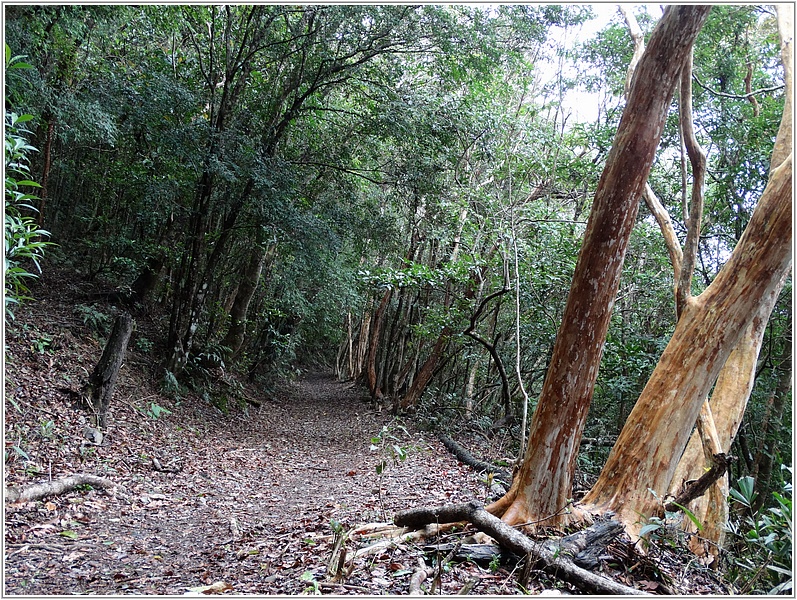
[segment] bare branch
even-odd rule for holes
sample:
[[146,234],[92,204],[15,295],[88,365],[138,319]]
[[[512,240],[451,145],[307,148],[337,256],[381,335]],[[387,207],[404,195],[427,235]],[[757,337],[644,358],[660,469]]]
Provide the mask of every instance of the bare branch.
[[785,88],[784,84],[770,87],[757,89],[744,94],[734,94],[726,93],[716,90],[701,82],[697,75],[693,73],[692,78],[699,86],[713,95],[733,99],[737,99],[741,100],[748,99],[753,96],[772,92]]

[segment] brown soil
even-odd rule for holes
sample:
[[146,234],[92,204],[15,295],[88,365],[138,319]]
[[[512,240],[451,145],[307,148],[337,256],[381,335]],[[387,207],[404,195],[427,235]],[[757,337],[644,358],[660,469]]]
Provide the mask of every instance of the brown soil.
[[[149,315],[137,314],[138,327],[119,378],[102,446],[89,445],[83,435],[89,414],[77,407],[77,394],[103,349],[91,328],[93,312],[111,317],[116,309],[106,303],[79,302],[88,286],[77,283],[38,287],[37,301],[20,309],[7,337],[5,436],[7,485],[20,486],[79,473],[101,474],[130,491],[130,502],[98,490],[85,490],[6,507],[5,552],[5,592],[11,594],[183,594],[189,588],[225,581],[235,593],[294,594],[313,586],[306,578],[324,582],[332,549],[331,530],[337,521],[346,530],[359,523],[390,521],[396,509],[465,500],[485,494],[478,475],[458,463],[432,435],[423,434],[364,400],[361,389],[323,372],[311,373],[267,396],[255,388],[232,387],[231,397],[249,397],[261,406],[232,402],[227,415],[193,392],[179,399],[164,395],[156,383],[155,360],[144,335],[159,324]],[[406,591],[410,574],[393,576],[397,570],[375,567],[355,571],[345,585],[365,587],[372,593]],[[355,587],[324,587],[326,593],[365,593]],[[405,550],[396,548],[386,554],[407,555],[409,570],[418,566]],[[153,456],[165,468],[180,469],[174,474],[153,469]],[[405,460],[396,460],[393,444],[407,452]],[[217,370],[220,379],[235,380]],[[376,470],[385,461],[381,476]]]

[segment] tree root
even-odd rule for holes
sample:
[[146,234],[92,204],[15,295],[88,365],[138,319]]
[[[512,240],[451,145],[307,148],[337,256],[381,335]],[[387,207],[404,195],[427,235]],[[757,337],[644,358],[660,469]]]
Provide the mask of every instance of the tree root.
[[[572,540],[574,546],[554,548],[534,541],[489,513],[476,500],[469,503],[429,508],[417,508],[399,512],[394,516],[394,523],[398,526],[418,528],[430,523],[441,523],[457,521],[469,521],[480,530],[497,540],[502,546],[519,555],[523,556],[550,575],[566,581],[587,592],[608,595],[648,595],[643,591],[627,586],[593,573],[576,565],[570,555],[575,549],[584,550],[587,536],[580,541]],[[610,526],[602,534],[602,539],[620,532],[622,526],[618,524]]]
[[5,488],[5,499],[6,503],[28,502],[42,499],[49,496],[65,494],[82,485],[89,485],[96,488],[109,489],[114,489],[116,494],[122,497],[129,495],[123,487],[105,478],[87,474],[76,474],[62,479],[21,487]]

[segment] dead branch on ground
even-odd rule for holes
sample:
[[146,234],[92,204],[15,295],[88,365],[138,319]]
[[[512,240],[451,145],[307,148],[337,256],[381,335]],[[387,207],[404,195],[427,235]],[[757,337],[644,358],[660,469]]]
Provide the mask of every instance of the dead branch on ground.
[[65,494],[83,485],[89,485],[95,488],[114,489],[117,494],[123,497],[128,495],[127,491],[122,486],[102,477],[86,474],[75,474],[75,475],[52,481],[21,487],[5,488],[5,501],[9,503],[36,501],[48,496]]
[[505,548],[527,558],[548,574],[568,582],[589,593],[612,595],[648,595],[644,592],[627,586],[593,573],[576,565],[567,553],[534,541],[489,513],[476,500],[468,503],[429,508],[425,507],[406,510],[395,514],[394,523],[398,526],[418,528],[431,523],[442,523],[458,521],[468,521],[481,531],[489,535]]

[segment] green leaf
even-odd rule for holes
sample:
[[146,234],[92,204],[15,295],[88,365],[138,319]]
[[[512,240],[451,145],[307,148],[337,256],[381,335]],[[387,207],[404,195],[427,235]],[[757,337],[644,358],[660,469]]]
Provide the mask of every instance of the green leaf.
[[692,512],[684,506],[674,502],[672,503],[679,508],[695,525],[699,531],[703,531],[704,528],[693,512]]
[[750,504],[746,498],[735,488],[731,488],[729,492],[731,497],[746,507],[750,507]]
[[11,447],[13,448],[12,449],[19,455],[27,460],[31,460],[28,454],[18,446],[16,445]]
[[34,119],[35,118],[33,115],[29,114],[24,114],[17,117],[15,123],[20,123],[30,121]]
[[78,534],[75,531],[71,530],[64,530],[59,533],[59,535],[75,540],[78,538]]
[[639,535],[641,537],[647,534],[655,531],[660,529],[661,525],[658,523],[649,523],[641,528]]

